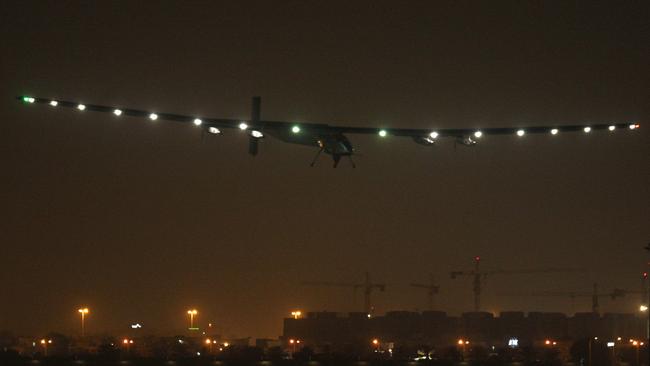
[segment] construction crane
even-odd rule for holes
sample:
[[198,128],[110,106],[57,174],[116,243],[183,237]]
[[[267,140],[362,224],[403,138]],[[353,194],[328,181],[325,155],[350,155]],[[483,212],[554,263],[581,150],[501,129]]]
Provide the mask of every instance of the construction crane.
[[439,293],[439,287],[435,282],[434,276],[431,273],[430,278],[430,282],[427,286],[427,284],[413,283],[409,284],[413,287],[422,288],[427,290],[428,308],[428,310],[433,310],[433,304],[434,296]]
[[371,295],[374,290],[377,289],[382,292],[385,291],[386,285],[383,283],[375,283],[371,282],[369,273],[367,271],[365,274],[365,279],[363,283],[345,283],[335,282],[317,281],[313,281],[303,282],[302,285],[313,286],[322,286],[345,287],[350,287],[354,290],[355,294],[357,290],[361,288],[364,292],[364,306],[363,310],[365,314],[371,315],[374,308],[372,307],[371,302]]
[[474,311],[480,311],[480,299],[483,285],[483,281],[485,281],[488,276],[499,274],[524,274],[541,273],[564,272],[575,272],[580,270],[573,269],[551,268],[530,269],[514,270],[499,270],[481,271],[479,267],[480,265],[480,257],[476,256],[474,259],[474,269],[466,271],[454,271],[450,272],[451,279],[454,279],[460,276],[468,276],[473,278],[474,307]]
[[569,297],[573,302],[576,297],[590,297],[592,304],[592,312],[595,314],[599,314],[599,299],[607,297],[613,300],[623,297],[631,293],[639,293],[639,291],[633,291],[616,288],[609,292],[608,293],[600,294],[598,290],[598,285],[594,282],[592,292],[584,291],[539,291],[527,293],[518,293],[500,294],[507,296],[532,296],[545,297],[552,296]]

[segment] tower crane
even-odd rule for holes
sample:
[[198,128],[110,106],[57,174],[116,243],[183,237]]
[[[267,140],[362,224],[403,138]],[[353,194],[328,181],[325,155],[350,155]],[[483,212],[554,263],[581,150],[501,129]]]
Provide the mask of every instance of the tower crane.
[[480,271],[480,257],[476,256],[474,259],[474,267],[472,270],[458,271],[454,271],[450,272],[451,280],[461,276],[468,276],[474,279],[472,288],[474,296],[474,311],[479,312],[481,305],[480,300],[483,284],[487,277],[492,275],[511,274],[526,274],[541,273],[564,272],[575,272],[580,270],[573,269],[551,268],[526,269],[516,270],[500,270]]
[[440,286],[436,285],[435,280],[433,274],[430,275],[430,280],[429,284],[413,283],[409,284],[413,287],[422,288],[427,290],[428,308],[429,310],[433,310],[433,304],[434,296],[439,293],[439,287]]
[[321,286],[344,287],[351,287],[355,292],[359,289],[363,289],[364,293],[364,306],[363,310],[365,314],[371,315],[374,308],[372,307],[371,302],[371,296],[372,292],[376,289],[382,292],[385,291],[386,285],[383,283],[373,283],[368,272],[366,272],[364,282],[360,283],[329,282],[325,281],[313,281],[303,282],[302,285],[313,286]]
[[592,312],[595,314],[599,314],[599,299],[602,298],[608,297],[614,300],[625,296],[631,293],[639,293],[639,291],[633,291],[615,288],[609,292],[602,294],[598,292],[598,285],[594,283],[592,292],[586,291],[538,291],[529,293],[509,294],[503,294],[509,296],[530,296],[549,297],[553,296],[564,297],[570,297],[573,301],[577,297],[590,297],[592,304]]

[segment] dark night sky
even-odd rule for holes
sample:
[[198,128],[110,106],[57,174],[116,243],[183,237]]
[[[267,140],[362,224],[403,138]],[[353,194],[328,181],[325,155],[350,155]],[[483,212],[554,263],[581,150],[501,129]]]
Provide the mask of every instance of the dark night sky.
[[[486,310],[588,311],[590,300],[548,299],[499,298],[497,292],[533,290],[589,290],[595,280],[606,290],[615,287],[639,289],[638,276],[648,259],[642,248],[650,239],[650,132],[649,115],[650,16],[647,1],[612,2],[458,2],[189,2],[184,6],[142,1],[31,1],[0,4],[1,93],[0,108],[1,183],[0,327],[22,335],[50,331],[77,332],[79,305],[90,306],[89,332],[124,332],[128,323],[139,320],[150,331],[168,334],[185,327],[187,307],[199,308],[199,323],[213,321],[224,335],[278,336],[282,319],[291,309],[348,311],[362,307],[361,295],[354,300],[350,289],[304,288],[302,280],[361,281],[365,270],[390,286],[375,297],[378,312],[425,307],[425,293],[408,287],[410,281],[424,281],[434,272],[442,288],[437,307],[454,314],[472,309],[470,279],[449,280],[448,270],[470,268],[473,255],[482,255],[484,268],[582,267],[587,273],[489,277],[484,300]],[[349,136],[363,155],[357,158],[358,168],[331,169],[329,160],[312,169],[307,166],[316,150],[267,139],[255,160],[246,154],[247,140],[238,133],[201,143],[199,130],[189,126],[22,105],[12,98],[22,94],[217,117],[248,118],[251,95],[262,95],[262,118],[397,127],[466,127],[642,121],[641,131],[634,133],[486,138],[476,149],[454,149],[451,141],[429,149],[407,140]],[[632,312],[637,304],[637,297],[603,302],[603,310]]]

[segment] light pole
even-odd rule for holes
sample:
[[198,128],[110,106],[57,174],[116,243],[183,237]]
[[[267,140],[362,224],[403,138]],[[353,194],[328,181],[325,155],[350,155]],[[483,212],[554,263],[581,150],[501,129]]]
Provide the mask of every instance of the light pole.
[[78,311],[81,315],[81,336],[84,337],[85,333],[85,315],[89,313],[89,309],[84,307],[85,308],[82,308],[78,309]]
[[375,339],[372,340],[372,343],[376,350],[374,351],[376,352],[378,351],[380,342],[379,341],[379,340],[375,338]]
[[192,310],[188,310],[187,313],[190,317],[190,325],[189,329],[191,330],[195,330],[194,325],[194,316],[198,314],[198,311],[195,309],[190,309]]
[[125,338],[124,340],[123,338],[123,343],[126,349],[127,354],[130,353],[130,346],[135,342],[131,339],[129,339]]
[[457,343],[461,346],[462,350],[462,356],[463,362],[466,358],[466,347],[470,342],[467,340],[459,339]]
[[635,347],[636,359],[636,361],[635,366],[639,366],[639,361],[640,363],[639,356],[639,346],[644,344],[643,343],[636,340],[630,339],[630,343]]
[[[648,342],[648,366],[650,366],[650,311],[645,311],[649,314],[647,316],[648,318],[646,322],[646,342]],[[647,280],[648,274],[647,272],[643,274],[643,277],[646,281],[646,300],[649,307],[650,305],[650,281]],[[650,251],[650,243],[647,243],[649,244],[642,248],[648,251]]]
[[590,337],[588,341],[588,366],[592,366],[592,341],[597,341],[598,339],[598,337]]
[[47,339],[41,339],[40,342],[44,349],[44,356],[47,357],[47,352],[48,354],[47,348],[48,344],[51,344],[52,342],[52,340],[51,339],[45,340]]

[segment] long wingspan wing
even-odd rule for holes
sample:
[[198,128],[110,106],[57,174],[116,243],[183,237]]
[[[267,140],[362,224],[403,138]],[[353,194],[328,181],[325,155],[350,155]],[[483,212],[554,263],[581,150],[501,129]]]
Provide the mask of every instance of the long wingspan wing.
[[163,112],[147,111],[135,109],[57,100],[48,98],[25,96],[16,97],[25,103],[30,104],[34,103],[47,104],[53,107],[62,107],[73,108],[83,111],[94,111],[157,120],[164,120],[201,125],[205,128],[218,128],[263,129],[272,128],[280,130],[285,129],[294,133],[302,131],[320,134],[375,134],[381,136],[400,136],[421,139],[423,143],[431,143],[438,137],[468,138],[470,143],[484,135],[516,135],[549,133],[554,135],[563,132],[587,132],[602,130],[613,131],[619,129],[635,130],[641,126],[635,122],[603,124],[561,125],[555,126],[538,126],[521,128],[513,127],[477,129],[415,129],[395,128],[357,127],[312,123],[296,123],[281,121],[260,121],[240,120],[224,118],[207,118]]

